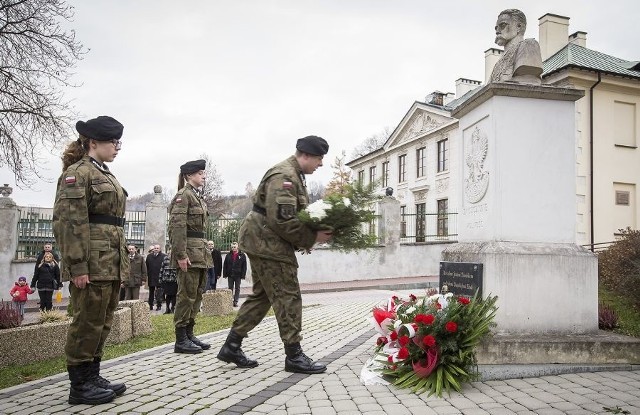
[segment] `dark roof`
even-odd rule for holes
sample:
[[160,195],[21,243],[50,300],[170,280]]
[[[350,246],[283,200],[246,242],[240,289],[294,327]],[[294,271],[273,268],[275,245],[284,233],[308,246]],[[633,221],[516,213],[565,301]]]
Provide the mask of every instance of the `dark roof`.
[[629,61],[586,48],[572,43],[570,43],[545,61],[543,64],[543,72],[542,76],[545,77],[551,74],[570,67],[602,72],[614,75],[633,78],[640,79],[640,62]]

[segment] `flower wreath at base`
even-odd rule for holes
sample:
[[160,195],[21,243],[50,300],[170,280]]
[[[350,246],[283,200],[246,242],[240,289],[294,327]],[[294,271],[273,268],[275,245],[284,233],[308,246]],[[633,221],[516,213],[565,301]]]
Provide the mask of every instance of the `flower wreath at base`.
[[477,380],[479,376],[476,361],[475,348],[489,333],[494,324],[493,320],[497,310],[496,304],[497,296],[490,296],[484,299],[479,298],[477,294],[472,298],[447,294],[432,294],[421,298],[411,295],[407,301],[395,296],[389,299],[386,306],[374,308],[371,322],[379,334],[371,367],[394,385],[401,388],[409,388],[415,393],[429,392],[429,396],[434,395],[441,397],[444,390],[450,393],[452,388],[460,393],[463,383]]

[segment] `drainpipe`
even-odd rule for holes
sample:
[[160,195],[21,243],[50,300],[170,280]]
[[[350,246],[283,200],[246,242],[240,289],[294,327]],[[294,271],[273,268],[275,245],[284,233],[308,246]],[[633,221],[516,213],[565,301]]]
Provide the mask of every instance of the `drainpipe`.
[[590,150],[590,220],[590,241],[591,251],[594,252],[594,179],[593,175],[594,167],[594,123],[593,119],[594,113],[593,109],[594,107],[594,100],[593,95],[595,87],[601,82],[601,72],[597,72],[598,76],[598,80],[590,89],[590,144],[589,142]]

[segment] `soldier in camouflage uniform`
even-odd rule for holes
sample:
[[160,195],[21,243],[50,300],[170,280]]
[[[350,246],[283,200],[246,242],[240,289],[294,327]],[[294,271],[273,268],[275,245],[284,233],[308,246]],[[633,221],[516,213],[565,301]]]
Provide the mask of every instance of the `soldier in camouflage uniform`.
[[127,277],[129,265],[123,229],[127,194],[105,164],[114,160],[120,150],[123,127],[117,120],[107,116],[101,116],[86,122],[80,121],[75,125],[80,137],[66,147],[63,157],[63,172],[58,181],[53,217],[53,232],[61,251],[63,281],[70,281],[70,300],[73,312],[73,319],[68,331],[65,349],[68,371],[71,384],[69,402],[73,404],[100,404],[112,401],[116,395],[121,395],[127,389],[124,384],[111,383],[98,374],[105,341],[110,331],[114,312],[117,306],[121,278]]
[[310,135],[297,141],[295,154],[268,170],[262,179],[253,198],[253,209],[242,224],[239,233],[240,248],[248,255],[252,269],[253,291],[242,305],[229,334],[217,357],[226,363],[234,363],[239,367],[248,368],[257,366],[258,362],[245,356],[241,348],[242,339],[264,318],[270,307],[274,309],[286,355],[285,371],[311,374],[325,372],[326,366],[312,361],[301,349],[302,300],[297,275],[298,265],[295,254],[296,249],[309,249],[317,242],[322,243],[331,239],[330,231],[314,231],[297,219],[297,213],[308,205],[308,196],[304,174],[311,174],[320,166],[329,146],[324,139]]
[[168,229],[171,248],[171,259],[172,267],[178,268],[178,286],[177,299],[174,315],[176,341],[174,349],[175,353],[200,353],[204,350],[209,349],[210,345],[199,340],[193,333],[196,315],[199,311],[202,300],[202,294],[206,288],[207,270],[213,266],[212,257],[207,249],[207,242],[205,238],[205,231],[208,224],[208,213],[206,204],[202,198],[198,189],[204,185],[206,160],[197,160],[188,162],[181,166],[178,185],[178,190],[169,207],[169,220]]

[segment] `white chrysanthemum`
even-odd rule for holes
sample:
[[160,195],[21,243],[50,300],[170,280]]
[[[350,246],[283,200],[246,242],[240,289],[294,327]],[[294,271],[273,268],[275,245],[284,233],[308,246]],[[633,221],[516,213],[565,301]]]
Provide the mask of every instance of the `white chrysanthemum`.
[[331,208],[331,205],[323,200],[318,200],[310,205],[306,208],[311,218],[321,220],[326,217],[327,214],[326,211]]
[[351,202],[350,199],[349,199],[345,197],[344,199],[343,197],[343,203],[345,207],[346,207],[350,206]]
[[409,307],[405,312],[406,314],[410,314],[416,311],[416,308],[413,306]]

